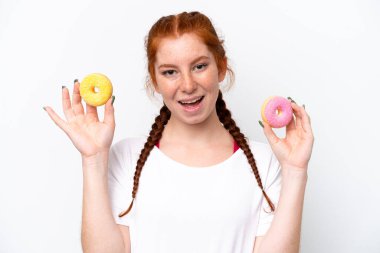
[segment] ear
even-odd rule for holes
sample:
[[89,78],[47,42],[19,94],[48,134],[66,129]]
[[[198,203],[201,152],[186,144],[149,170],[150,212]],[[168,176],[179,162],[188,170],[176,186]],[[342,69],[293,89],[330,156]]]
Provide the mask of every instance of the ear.
[[218,74],[219,83],[220,81],[221,83],[224,79],[226,75],[227,69],[227,59],[225,56],[222,62],[222,67]]
[[155,83],[153,83],[153,86],[156,93],[161,94],[160,90],[157,84]]
[[161,94],[158,86],[156,82],[152,80],[153,79],[149,77],[148,84],[152,89],[153,87],[154,92]]

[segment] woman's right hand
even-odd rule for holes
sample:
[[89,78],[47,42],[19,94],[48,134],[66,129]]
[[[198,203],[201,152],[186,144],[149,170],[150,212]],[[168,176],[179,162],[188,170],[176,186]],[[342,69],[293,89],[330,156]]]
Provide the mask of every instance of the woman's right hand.
[[114,134],[115,126],[114,110],[113,105],[114,95],[109,99],[105,105],[104,117],[104,121],[100,122],[98,117],[97,108],[86,103],[86,112],[85,114],[81,99],[82,99],[79,92],[79,82],[74,82],[74,88],[71,102],[68,88],[62,86],[62,105],[66,121],[65,121],[58,116],[53,109],[47,106],[44,108],[47,112],[52,120],[68,135],[74,145],[82,155],[82,158],[88,158],[96,155],[102,152],[108,152],[111,146]]

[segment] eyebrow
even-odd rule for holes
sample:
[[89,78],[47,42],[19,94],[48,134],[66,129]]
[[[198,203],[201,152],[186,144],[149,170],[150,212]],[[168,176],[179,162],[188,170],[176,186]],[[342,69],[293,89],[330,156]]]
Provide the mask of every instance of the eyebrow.
[[[205,59],[211,59],[207,56],[200,56],[198,57],[191,62],[191,65],[200,60]],[[170,68],[168,67],[172,68],[177,66],[173,64],[162,64],[157,67],[159,68],[166,67]]]

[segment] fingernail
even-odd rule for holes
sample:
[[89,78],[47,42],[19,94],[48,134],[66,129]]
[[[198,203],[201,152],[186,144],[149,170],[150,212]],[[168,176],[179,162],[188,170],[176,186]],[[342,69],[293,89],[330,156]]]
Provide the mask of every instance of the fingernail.
[[291,97],[287,97],[289,100],[292,100],[290,101],[294,103],[297,104]]
[[302,105],[305,110],[305,105],[304,104]]
[[260,120],[258,121],[261,127],[264,128],[264,125],[263,124]]
[[78,83],[78,79],[75,79],[74,81],[74,85],[77,81]]
[[111,105],[113,105],[115,98],[115,96],[112,96],[112,100]]
[[66,88],[67,87],[62,85],[62,89]]
[[46,107],[44,107],[43,108],[46,112]]

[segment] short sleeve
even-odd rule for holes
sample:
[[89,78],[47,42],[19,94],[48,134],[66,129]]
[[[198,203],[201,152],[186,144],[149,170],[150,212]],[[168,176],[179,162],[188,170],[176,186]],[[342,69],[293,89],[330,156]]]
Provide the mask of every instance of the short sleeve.
[[108,168],[108,187],[112,212],[114,218],[116,223],[122,225],[129,226],[131,222],[132,218],[132,211],[120,218],[118,215],[129,207],[132,199],[133,181],[133,175],[131,157],[131,153],[126,142],[119,142],[113,145],[110,150]]
[[[272,152],[267,175],[265,181],[263,183],[265,192],[276,208],[277,208],[280,195],[281,185],[281,167],[279,162],[276,157]],[[261,236],[265,235],[271,224],[274,217],[274,212],[270,212],[270,206],[264,196],[262,204],[260,211],[258,227],[256,236]]]

